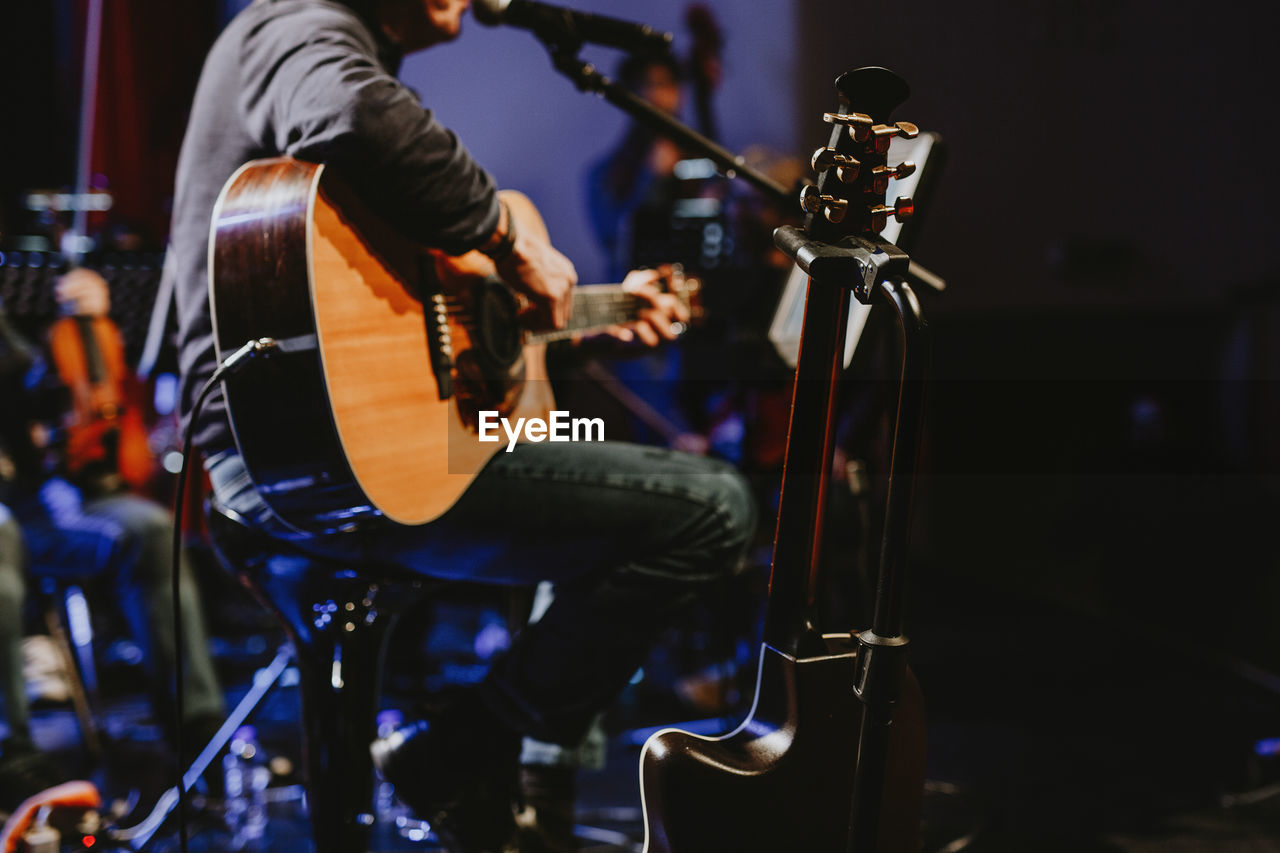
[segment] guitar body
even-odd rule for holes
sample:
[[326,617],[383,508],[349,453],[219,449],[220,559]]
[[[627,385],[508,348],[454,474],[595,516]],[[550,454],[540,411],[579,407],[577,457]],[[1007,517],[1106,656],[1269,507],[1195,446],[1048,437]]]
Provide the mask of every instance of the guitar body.
[[[477,277],[455,276],[439,285],[433,256],[382,223],[320,165],[279,158],[247,163],[229,180],[215,208],[210,245],[210,281],[215,337],[220,359],[250,340],[267,337],[300,345],[261,360],[223,386],[238,447],[262,497],[281,519],[302,530],[320,530],[385,519],[410,526],[430,522],[449,508],[504,441],[481,443],[474,429],[476,410],[495,410],[507,417],[545,417],[553,405],[540,344],[524,345],[514,322],[497,329],[507,317],[495,317],[494,341],[479,340],[459,312],[437,313],[436,293],[471,316],[502,314]],[[442,382],[433,367],[433,349],[447,338],[456,366]],[[494,370],[493,348],[506,363]],[[480,361],[486,369],[467,369]]]
[[[755,704],[749,717],[735,732],[720,738],[708,738],[673,729],[658,732],[644,744],[640,769],[646,832],[645,853],[774,853],[785,850],[822,852],[846,850],[858,733],[863,707],[849,687],[855,676],[856,654],[848,636],[828,635],[831,655],[799,659],[766,645],[763,650]],[[908,677],[894,720],[877,850],[887,853],[917,853],[920,846],[920,819],[925,752],[923,700],[913,677]]]

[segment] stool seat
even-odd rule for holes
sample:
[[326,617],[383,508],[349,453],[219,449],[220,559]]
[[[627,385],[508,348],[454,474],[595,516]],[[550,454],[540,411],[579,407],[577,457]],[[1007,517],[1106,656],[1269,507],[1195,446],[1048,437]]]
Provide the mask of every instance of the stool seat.
[[259,571],[270,558],[293,556],[336,568],[358,562],[361,576],[369,582],[388,585],[402,584],[416,587],[447,583],[412,571],[399,564],[367,558],[356,561],[347,556],[325,553],[316,538],[296,540],[276,537],[252,525],[238,513],[223,506],[211,498],[205,501],[205,519],[211,544],[219,558],[250,571]]

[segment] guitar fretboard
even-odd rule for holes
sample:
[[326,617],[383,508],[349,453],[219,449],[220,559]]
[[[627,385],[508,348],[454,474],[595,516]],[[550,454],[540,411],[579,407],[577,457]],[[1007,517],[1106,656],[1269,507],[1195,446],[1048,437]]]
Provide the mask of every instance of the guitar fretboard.
[[600,331],[610,326],[634,321],[638,316],[640,310],[649,303],[618,285],[590,285],[576,288],[573,293],[572,314],[568,325],[563,329],[532,333],[527,337],[530,343],[547,343],[568,338],[573,335]]

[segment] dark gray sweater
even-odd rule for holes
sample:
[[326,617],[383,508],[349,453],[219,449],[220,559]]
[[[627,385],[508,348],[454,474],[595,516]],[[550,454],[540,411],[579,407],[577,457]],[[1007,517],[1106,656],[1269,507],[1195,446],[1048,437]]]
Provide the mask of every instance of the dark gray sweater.
[[[394,77],[398,59],[390,45],[347,6],[326,0],[257,0],[230,23],[209,52],[201,75],[178,164],[171,238],[179,324],[179,354],[184,422],[200,389],[216,367],[207,283],[207,244],[213,206],[223,185],[239,166],[251,159],[284,154],[332,165],[365,194],[366,201],[423,244],[459,254],[481,245],[496,227],[499,215],[494,182],[471,158],[452,132],[437,123],[412,92]],[[200,415],[195,442],[208,455],[233,445],[221,392],[214,392]]]

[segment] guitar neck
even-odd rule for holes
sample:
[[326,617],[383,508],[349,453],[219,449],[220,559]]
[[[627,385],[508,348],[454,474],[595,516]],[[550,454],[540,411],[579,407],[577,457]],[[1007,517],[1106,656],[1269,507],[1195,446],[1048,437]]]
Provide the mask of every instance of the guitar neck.
[[648,302],[618,285],[593,285],[575,288],[573,295],[571,319],[564,329],[531,333],[528,337],[529,343],[547,343],[568,338],[577,334],[588,334],[602,331],[610,326],[631,322],[637,319],[640,311]]

